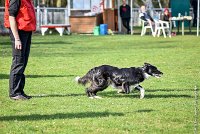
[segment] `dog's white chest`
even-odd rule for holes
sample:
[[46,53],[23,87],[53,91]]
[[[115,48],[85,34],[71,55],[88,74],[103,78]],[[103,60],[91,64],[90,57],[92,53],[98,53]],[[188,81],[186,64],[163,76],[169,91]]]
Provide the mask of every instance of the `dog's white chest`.
[[147,79],[151,76],[152,75],[150,75],[146,73],[144,73],[144,78]]

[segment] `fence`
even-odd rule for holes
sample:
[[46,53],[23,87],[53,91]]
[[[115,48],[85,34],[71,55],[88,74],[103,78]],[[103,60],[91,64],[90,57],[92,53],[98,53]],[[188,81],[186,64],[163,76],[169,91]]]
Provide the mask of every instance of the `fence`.
[[[47,24],[69,24],[70,9],[69,11],[68,8],[57,8],[37,7],[35,8],[37,20],[37,30],[40,30],[40,25]],[[141,24],[139,17],[139,8],[133,8],[132,13],[132,26],[140,26]],[[0,23],[1,27],[3,25],[4,15],[4,7],[0,7]],[[163,9],[158,8],[154,8],[153,11],[154,14],[153,15],[161,16],[163,12]],[[191,7],[190,11],[190,15],[193,16],[192,9]]]
[[40,25],[49,24],[69,24],[69,19],[68,8],[49,8],[41,7],[37,7],[36,10],[37,24],[37,28],[38,30]]
[[[47,24],[69,24],[69,15],[68,8],[51,8],[47,7],[49,8],[43,7],[36,7],[35,9],[36,13],[37,23],[37,30],[40,30],[40,25]],[[0,23],[1,27],[3,25],[4,15],[4,7],[0,7]]]

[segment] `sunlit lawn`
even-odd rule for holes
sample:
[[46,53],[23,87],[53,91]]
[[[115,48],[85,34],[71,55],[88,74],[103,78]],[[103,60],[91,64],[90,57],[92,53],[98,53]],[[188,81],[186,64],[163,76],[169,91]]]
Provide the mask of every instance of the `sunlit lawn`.
[[[200,75],[200,38],[193,35],[178,36],[171,38],[153,38],[152,36],[126,35],[102,36],[74,35],[69,36],[65,35],[61,37],[57,34],[43,36],[34,34],[31,48],[31,52],[28,65],[26,69],[26,81],[25,92],[34,97],[30,100],[26,101],[14,101],[9,99],[8,94],[8,80],[11,61],[11,50],[9,37],[4,36],[0,36],[0,98],[0,133],[11,133],[9,134],[19,133],[23,134],[28,133],[67,133],[78,134],[83,133],[87,134],[91,133],[100,134],[144,133],[156,133],[183,134],[194,133],[194,123],[195,119],[194,102],[194,86],[200,87],[199,81]],[[160,79],[152,78],[140,84],[146,89],[146,95],[144,99],[140,100],[138,91],[127,95],[117,94],[115,89],[109,88],[102,92],[97,94],[104,99],[88,99],[85,94],[85,88],[73,82],[75,77],[84,75],[87,71],[95,66],[106,64],[121,67],[142,66],[144,62],[148,62],[157,66],[165,75]]]

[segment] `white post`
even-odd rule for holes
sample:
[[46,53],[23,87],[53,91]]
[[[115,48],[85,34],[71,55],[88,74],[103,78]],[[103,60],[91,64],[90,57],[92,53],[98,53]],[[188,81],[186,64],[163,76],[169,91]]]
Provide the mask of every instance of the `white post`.
[[70,8],[70,0],[67,0],[67,5],[65,11],[65,24],[69,24],[69,20]]
[[70,22],[69,18],[71,13],[70,0],[67,0],[67,5],[65,11],[65,24],[69,25],[70,23]]
[[122,31],[121,24],[120,9],[120,1],[122,0],[118,0],[118,29],[120,33]]
[[48,14],[46,7],[44,9],[44,24],[47,25],[48,23],[48,16],[47,18]]
[[68,10],[66,5],[66,9],[64,11],[64,15],[65,19],[63,20],[65,20],[65,24],[69,24],[68,14]]
[[41,7],[37,6],[37,29],[39,29],[41,24],[40,23],[40,8]]
[[199,13],[200,7],[199,9],[200,4],[199,0],[198,1],[198,3],[197,8],[198,6],[197,11],[198,11],[197,14],[197,36],[199,36]]
[[131,7],[130,5],[131,9],[131,21],[130,19],[131,23],[131,34],[133,34],[133,0],[131,0]]
[[160,0],[158,0],[159,6],[161,10],[162,8],[162,6]]
[[69,5],[71,5],[70,1],[72,0],[69,0],[67,1],[68,5],[68,16],[72,15],[71,14],[71,6]]

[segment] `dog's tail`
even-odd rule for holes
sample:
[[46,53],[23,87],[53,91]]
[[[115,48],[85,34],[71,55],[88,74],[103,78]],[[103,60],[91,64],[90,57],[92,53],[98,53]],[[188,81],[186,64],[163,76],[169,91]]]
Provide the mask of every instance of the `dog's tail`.
[[75,78],[75,81],[79,84],[85,85],[90,81],[87,75],[86,73],[86,75],[82,77],[78,76]]
[[93,68],[90,70],[82,77],[77,76],[75,79],[75,81],[79,84],[86,85],[88,83],[93,81],[95,76],[96,75],[100,75],[99,72],[100,71],[96,68]]

